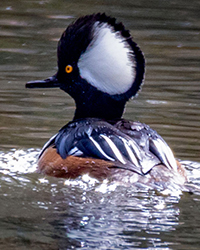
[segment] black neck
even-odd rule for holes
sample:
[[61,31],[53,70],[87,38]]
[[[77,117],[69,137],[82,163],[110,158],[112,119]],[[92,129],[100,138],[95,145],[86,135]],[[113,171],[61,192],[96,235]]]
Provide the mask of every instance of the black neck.
[[98,90],[79,76],[76,80],[70,81],[66,84],[66,83],[61,84],[60,88],[69,94],[75,101],[76,105],[76,109],[74,119],[86,118],[90,118],[111,119],[121,119],[125,106],[127,99],[122,96],[112,96],[106,93],[102,92]]
[[76,104],[76,109],[74,117],[74,121],[75,119],[86,118],[99,118],[108,120],[109,119],[120,119],[122,116],[124,109],[125,105],[125,101],[118,101],[105,94],[98,92],[100,93],[93,93],[93,95],[89,97],[85,98],[82,96],[84,98],[79,98],[75,100]]

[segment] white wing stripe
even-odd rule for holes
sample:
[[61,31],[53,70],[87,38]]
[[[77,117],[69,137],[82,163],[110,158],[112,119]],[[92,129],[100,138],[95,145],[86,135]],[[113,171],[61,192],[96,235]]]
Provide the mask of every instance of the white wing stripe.
[[108,160],[112,161],[116,161],[115,160],[106,154],[102,149],[98,143],[99,142],[97,142],[90,136],[89,138],[93,143],[95,146],[103,156],[105,156]]
[[83,152],[76,147],[72,148],[68,153],[68,155],[80,156],[83,155]]
[[173,154],[171,150],[167,144],[162,140],[158,138],[158,139],[160,142],[161,148],[163,152],[167,152],[165,153],[165,157],[170,166],[174,169],[173,170],[177,171],[177,165]]
[[116,146],[109,137],[106,136],[102,134],[100,136],[104,138],[109,145],[111,149],[115,155],[118,160],[123,164],[126,164],[125,160],[124,160],[122,155]]
[[[167,146],[166,148],[166,144],[164,144],[162,140],[158,138],[156,140],[152,140],[152,141],[157,149],[158,149],[160,148],[159,152],[162,158],[163,163],[170,169],[172,169],[176,171],[177,171],[177,166],[172,152],[170,151],[169,150]],[[170,152],[170,159],[167,157],[165,151],[167,150],[169,154]]]
[[141,159],[142,161],[141,156],[141,151],[140,153],[141,148],[139,151],[138,146],[133,140],[129,140],[129,144],[133,147],[132,148],[140,161]]
[[128,144],[128,143],[124,138],[120,138],[123,142],[127,152],[130,157],[130,158],[132,162],[135,166],[140,167],[139,165],[136,157],[133,153],[131,149]]

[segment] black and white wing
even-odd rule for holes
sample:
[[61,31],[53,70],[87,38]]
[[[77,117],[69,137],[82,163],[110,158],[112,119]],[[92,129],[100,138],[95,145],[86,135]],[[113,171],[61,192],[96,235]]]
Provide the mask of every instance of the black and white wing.
[[122,120],[113,125],[107,122],[97,119],[91,118],[89,119],[84,119],[70,123],[65,126],[53,137],[45,145],[40,155],[50,146],[56,147],[57,151],[63,159],[71,155],[78,157],[88,157],[100,159],[107,161],[112,161],[116,167],[117,167],[133,171],[139,174],[143,175],[147,173],[155,166],[159,164],[163,164],[169,169],[177,170],[177,166],[176,161],[171,150],[164,140],[153,130],[146,125],[141,123]]
[[157,132],[152,129],[147,125],[139,122],[133,122],[125,120],[122,119],[114,125],[117,128],[124,133],[131,137],[146,153],[150,152],[159,159],[161,163],[167,167],[169,169],[173,169],[171,170],[177,171],[177,164],[174,156],[172,151],[168,145],[165,141]]

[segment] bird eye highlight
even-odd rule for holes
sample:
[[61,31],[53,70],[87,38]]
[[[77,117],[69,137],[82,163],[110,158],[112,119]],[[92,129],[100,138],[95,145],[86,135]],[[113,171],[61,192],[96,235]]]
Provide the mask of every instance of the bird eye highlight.
[[65,72],[67,73],[71,73],[73,71],[73,67],[71,65],[67,65],[65,68]]

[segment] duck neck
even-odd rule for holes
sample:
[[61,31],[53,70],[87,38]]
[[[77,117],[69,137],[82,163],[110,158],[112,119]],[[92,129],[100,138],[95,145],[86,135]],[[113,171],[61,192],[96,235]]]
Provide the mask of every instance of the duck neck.
[[122,117],[126,102],[121,100],[116,100],[112,98],[108,95],[105,95],[101,93],[98,93],[98,96],[93,94],[93,95],[84,99],[83,97],[76,100],[75,99],[76,105],[76,109],[74,117],[74,121],[75,119],[86,118],[98,118],[108,120],[116,119],[120,119]]

